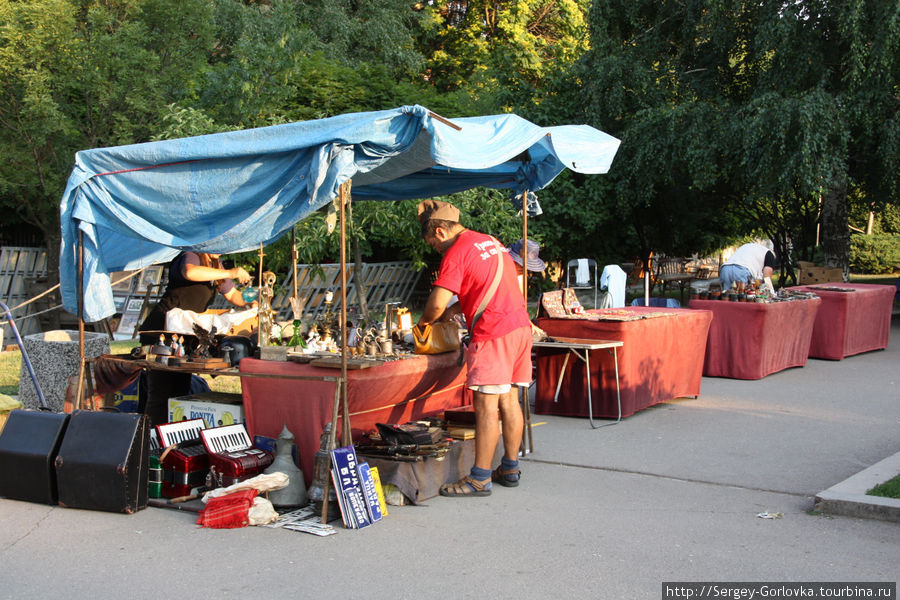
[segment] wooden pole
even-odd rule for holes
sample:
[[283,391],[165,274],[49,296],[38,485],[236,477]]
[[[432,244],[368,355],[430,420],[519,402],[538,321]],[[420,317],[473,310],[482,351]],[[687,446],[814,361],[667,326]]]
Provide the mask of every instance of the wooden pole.
[[523,272],[523,292],[527,311],[528,305],[528,280],[527,257],[528,225],[528,217],[527,206],[528,190],[526,189],[523,193],[522,208],[523,213],[522,226],[522,238],[523,244],[522,248]]
[[[292,270],[293,292],[293,299],[298,299],[297,265],[298,261],[298,253],[296,245],[296,229],[294,225],[292,228]],[[294,318],[299,318],[296,314]]]
[[[345,206],[350,187],[350,180],[339,187],[340,240],[341,298],[340,324],[341,336],[341,377],[336,386],[332,414],[332,427],[329,435],[328,448],[329,452],[336,447],[336,430],[339,410],[341,406],[342,418],[342,445],[346,446],[352,444],[347,396],[347,330],[346,326],[347,316],[346,300],[347,296],[346,249]],[[328,497],[331,484],[330,477],[326,477],[321,518],[323,524],[327,523],[328,513]]]
[[346,244],[346,208],[351,184],[349,180],[340,186],[339,192],[340,204],[340,258],[341,280],[341,301],[340,320],[341,342],[341,390],[343,418],[342,423],[342,443],[345,447],[352,443],[347,392],[347,368],[348,350],[347,341],[348,337],[347,326],[347,267]]
[[84,275],[83,271],[84,261],[84,250],[83,233],[79,228],[78,235],[78,268],[77,285],[78,289],[77,298],[78,324],[79,330],[79,366],[78,379],[76,389],[76,394],[73,403],[73,408],[77,410],[81,407],[84,390],[85,360],[85,331],[83,315],[84,307]]
[[323,503],[321,515],[321,523],[325,525],[328,521],[329,499],[329,491],[332,486],[332,479],[330,475],[331,469],[331,460],[330,451],[335,448],[336,434],[336,426],[342,386],[341,382],[336,382],[335,389],[331,425],[327,448],[329,452],[329,457],[328,461],[329,467],[329,475],[324,478],[323,489]]
[[[263,285],[263,259],[264,255],[262,242],[261,241],[258,253],[258,279],[257,294],[258,306],[262,308],[262,299],[261,297]],[[257,343],[259,348],[268,345],[268,331],[264,336],[263,327],[264,319],[262,315],[263,311],[258,309],[257,316]]]
[[462,127],[454,123],[448,119],[437,114],[429,110],[429,116],[442,123],[449,126],[457,131],[461,131]]

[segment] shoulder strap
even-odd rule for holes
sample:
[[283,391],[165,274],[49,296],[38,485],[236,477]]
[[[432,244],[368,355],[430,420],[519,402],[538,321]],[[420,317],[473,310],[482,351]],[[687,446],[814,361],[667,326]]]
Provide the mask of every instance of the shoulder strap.
[[498,262],[498,267],[495,273],[494,279],[485,294],[473,318],[471,326],[472,332],[474,332],[475,325],[480,318],[486,307],[495,294],[501,280],[503,269],[502,250],[496,239],[492,237],[494,245],[497,250]]

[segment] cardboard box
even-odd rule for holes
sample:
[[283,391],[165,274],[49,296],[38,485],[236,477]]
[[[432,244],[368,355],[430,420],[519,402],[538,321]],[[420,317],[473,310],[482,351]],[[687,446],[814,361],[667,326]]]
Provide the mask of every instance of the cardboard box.
[[242,395],[220,392],[203,392],[203,393],[170,398],[168,402],[168,417],[170,422],[199,418],[203,418],[207,428],[244,422]]
[[843,270],[840,268],[829,268],[816,266],[812,263],[803,261],[799,261],[798,266],[798,285],[804,285],[831,282],[843,282]]

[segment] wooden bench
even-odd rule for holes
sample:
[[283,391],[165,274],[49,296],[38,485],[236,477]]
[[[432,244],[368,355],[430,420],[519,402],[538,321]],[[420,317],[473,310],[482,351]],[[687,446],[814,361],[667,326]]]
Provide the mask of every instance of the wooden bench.
[[685,288],[690,286],[691,281],[695,278],[695,273],[687,271],[685,267],[687,263],[686,259],[674,257],[659,258],[656,271],[656,277],[660,284],[662,293],[664,296],[670,283],[671,284],[678,285],[681,303],[684,304],[684,292]]

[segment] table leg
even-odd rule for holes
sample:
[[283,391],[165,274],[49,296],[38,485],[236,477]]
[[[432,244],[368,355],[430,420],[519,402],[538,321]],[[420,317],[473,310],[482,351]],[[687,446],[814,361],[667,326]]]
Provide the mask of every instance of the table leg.
[[530,405],[527,386],[517,386],[519,395],[519,399],[522,404],[523,418],[523,424],[524,430],[519,453],[523,456],[534,451],[532,431]]
[[564,359],[560,372],[554,397],[554,403],[558,402],[558,397],[561,387],[561,385],[566,367],[570,356],[569,352],[567,352]]
[[[612,351],[614,358],[614,364],[616,384],[618,415],[616,421],[610,423],[606,423],[602,425],[594,425],[592,417],[590,382],[590,378],[589,363],[588,366],[588,390],[589,412],[589,420],[592,428],[596,429],[597,428],[620,423],[622,414],[618,367],[617,356],[617,348],[613,346]],[[608,348],[606,352],[610,352]]]
[[612,349],[614,357],[614,363],[616,383],[617,397],[618,415],[616,423],[621,422],[622,412],[620,390],[619,377],[617,357],[617,348],[613,347]]
[[594,424],[593,420],[592,401],[592,391],[591,374],[589,356],[590,351],[586,349],[584,353],[584,359],[586,367],[586,371],[587,393],[589,409],[588,411],[589,421],[592,428],[598,428]]

